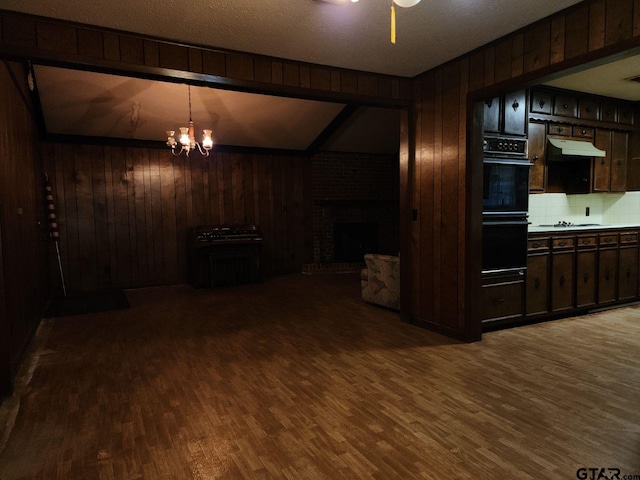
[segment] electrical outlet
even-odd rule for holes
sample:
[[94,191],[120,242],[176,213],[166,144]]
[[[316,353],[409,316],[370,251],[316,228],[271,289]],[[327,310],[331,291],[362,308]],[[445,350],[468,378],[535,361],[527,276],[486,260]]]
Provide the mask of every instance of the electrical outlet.
[[585,214],[588,218],[590,215],[590,207],[587,206],[586,209]]

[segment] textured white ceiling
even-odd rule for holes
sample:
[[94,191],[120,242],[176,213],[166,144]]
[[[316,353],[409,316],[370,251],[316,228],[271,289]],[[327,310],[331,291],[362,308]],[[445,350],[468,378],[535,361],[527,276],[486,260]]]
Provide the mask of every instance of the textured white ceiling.
[[0,8],[145,34],[192,44],[236,50],[325,65],[404,76],[414,76],[562,9],[580,2],[572,0],[424,0],[413,8],[397,8],[397,44],[390,44],[390,0],[361,0],[357,3],[335,5],[314,0],[134,0],[31,0],[1,0]]

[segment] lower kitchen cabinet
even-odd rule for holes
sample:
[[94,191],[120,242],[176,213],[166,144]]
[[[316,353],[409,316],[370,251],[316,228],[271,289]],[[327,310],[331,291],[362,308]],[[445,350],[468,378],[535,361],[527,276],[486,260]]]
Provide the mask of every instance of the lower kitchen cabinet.
[[604,305],[617,301],[618,259],[618,233],[614,234],[600,234],[599,239],[598,266],[598,305]]
[[574,247],[575,237],[561,237],[552,239],[551,268],[551,312],[556,313],[574,309],[574,294],[575,290],[574,273],[575,258]]
[[575,304],[576,308],[585,308],[595,306],[597,301],[596,290],[597,252],[597,235],[585,235],[583,236],[577,236],[576,265],[576,300]]
[[[639,231],[631,229],[576,230],[561,233],[551,232],[530,233],[528,243],[528,260],[525,281],[524,317],[512,317],[518,322],[571,315],[594,307],[607,306],[640,299],[640,252]],[[500,298],[505,298],[513,293],[502,291]]]
[[639,264],[638,236],[637,232],[620,233],[618,275],[618,300],[633,300],[638,294]]
[[527,316],[534,316],[549,314],[549,269],[550,265],[549,242],[549,238],[537,238],[528,241],[528,251],[526,281],[526,305],[525,312]]
[[521,320],[524,316],[524,272],[520,270],[512,271],[483,274],[482,321],[484,325],[499,324]]

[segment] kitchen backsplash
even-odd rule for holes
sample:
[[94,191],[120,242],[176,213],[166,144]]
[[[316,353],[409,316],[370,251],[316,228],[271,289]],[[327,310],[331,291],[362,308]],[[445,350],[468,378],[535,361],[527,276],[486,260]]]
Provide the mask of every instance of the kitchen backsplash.
[[[604,194],[600,193],[580,195],[567,195],[563,193],[547,194],[535,194],[529,195],[529,220],[532,225],[550,225],[563,221],[578,224],[592,223],[597,224],[640,225],[640,191],[615,194]],[[590,216],[585,215],[588,207]]]

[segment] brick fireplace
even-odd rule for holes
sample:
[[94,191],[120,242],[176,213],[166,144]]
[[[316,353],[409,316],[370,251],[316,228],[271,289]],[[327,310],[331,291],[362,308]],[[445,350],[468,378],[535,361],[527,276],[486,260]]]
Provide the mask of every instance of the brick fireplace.
[[398,216],[399,174],[397,155],[386,155],[326,153],[314,156],[312,170],[313,241],[315,265],[325,267],[336,264],[345,265],[362,263],[364,253],[383,253],[397,255],[399,246]]

